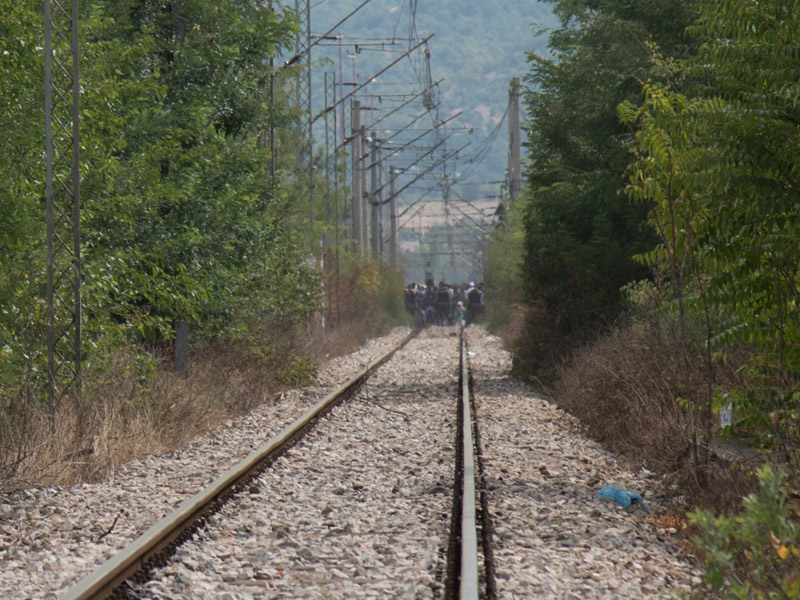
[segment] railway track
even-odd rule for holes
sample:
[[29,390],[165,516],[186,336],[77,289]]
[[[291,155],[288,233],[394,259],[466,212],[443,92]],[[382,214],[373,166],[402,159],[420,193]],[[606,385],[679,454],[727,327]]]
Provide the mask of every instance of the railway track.
[[[247,457],[61,596],[65,600],[114,597],[118,598],[267,597],[393,597],[494,598],[492,568],[484,565],[491,552],[483,552],[483,543],[491,540],[480,518],[486,513],[486,497],[477,494],[473,424],[466,342],[451,329],[437,329],[419,339],[406,339],[310,409],[300,419]],[[418,352],[402,355],[406,344],[427,344],[436,360],[419,365]],[[394,367],[387,372],[380,367],[391,360]]]
[[[462,593],[484,598],[607,598],[684,597],[701,585],[701,569],[682,548],[680,537],[657,519],[665,505],[653,474],[628,470],[598,444],[581,436],[580,423],[509,375],[510,357],[498,339],[475,326],[466,330],[472,378],[464,372],[457,329],[433,327],[409,341],[357,388],[351,399],[325,409],[301,440],[285,443],[280,456],[265,459],[269,468],[245,467],[244,456],[260,451],[255,440],[275,439],[331,391],[333,383],[374,364],[405,336],[401,330],[369,343],[353,354],[332,360],[319,373],[319,387],[296,390],[175,451],[125,464],[103,481],[65,488],[35,488],[0,497],[0,597],[11,600],[100,597],[119,587],[118,595],[135,598],[252,600],[264,598],[458,598]],[[596,494],[604,484],[645,493],[645,506],[629,510],[599,501]],[[132,544],[140,550],[115,578],[128,577],[143,564],[149,571],[118,584],[90,571],[105,562],[121,562]],[[190,518],[171,515],[184,502],[203,526],[169,534],[183,543],[154,542],[154,532]],[[246,476],[231,491],[191,493],[230,476],[225,470],[233,462]],[[473,437],[480,450],[463,455],[456,436]],[[474,509],[461,501],[455,490],[475,488]],[[456,406],[474,408],[474,414],[457,421]],[[466,472],[473,472],[477,481],[456,484]],[[209,508],[199,509],[200,495],[208,496]],[[462,542],[477,550],[462,553]]]

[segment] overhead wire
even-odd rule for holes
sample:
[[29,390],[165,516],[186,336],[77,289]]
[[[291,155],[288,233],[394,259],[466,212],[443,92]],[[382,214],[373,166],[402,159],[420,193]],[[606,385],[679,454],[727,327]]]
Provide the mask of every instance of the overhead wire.
[[497,138],[502,126],[508,115],[509,108],[506,106],[506,110],[498,123],[495,127],[493,131],[489,133],[481,144],[470,154],[463,157],[462,160],[468,162],[470,165],[466,171],[460,175],[459,180],[463,180],[473,173],[482,162],[494,144]]
[[[456,153],[448,153],[445,149],[442,158],[432,161],[432,166],[424,169],[427,173],[433,167],[441,164],[444,171],[441,175],[432,174],[436,179],[436,183],[428,189],[398,216],[403,216],[413,207],[436,189],[444,190],[445,211],[448,203],[466,218],[470,219],[485,234],[485,227],[470,217],[452,200],[447,200],[452,186],[468,177],[480,166],[495,144],[503,124],[508,115],[508,106],[505,112],[493,130],[482,140],[465,154],[461,152],[470,145],[462,146]],[[425,52],[408,52],[407,57],[416,82],[413,86],[419,85],[423,91],[411,95],[405,94],[374,94],[382,104],[385,96],[387,101],[394,103],[392,96],[409,99],[402,102],[387,114],[372,123],[373,128],[427,91],[433,96],[429,110],[433,123],[440,125],[430,130],[440,142],[442,137],[449,137],[449,133],[444,136],[438,116],[440,106],[446,106],[456,112],[441,92],[439,85],[441,81],[433,82],[430,76],[430,52],[426,39],[424,45]],[[392,46],[397,41],[407,41],[410,49],[418,39],[418,32],[416,20],[418,0],[404,1],[394,20],[391,42],[387,42],[379,47],[362,46],[359,51],[383,52],[398,53]],[[341,40],[368,42],[379,41],[383,42],[386,38],[376,38],[349,36],[337,36]],[[398,38],[401,19],[408,10],[408,29],[406,38]],[[333,31],[370,1],[366,0],[327,32]],[[482,215],[482,211],[456,193],[458,200],[466,203]],[[406,225],[426,205],[422,204],[404,223]],[[419,136],[406,145],[408,150],[417,150],[416,146],[410,145],[413,141],[425,136]],[[470,165],[464,173],[459,172],[461,167],[466,164]],[[410,125],[418,121],[425,113],[414,118]],[[405,161],[406,157],[397,156],[395,160]],[[386,82],[381,85],[401,85]],[[322,4],[327,0],[322,0],[314,5]],[[416,163],[427,154],[427,151],[422,157],[418,157]],[[413,182],[403,188],[411,187]],[[404,129],[409,132],[408,126]]]

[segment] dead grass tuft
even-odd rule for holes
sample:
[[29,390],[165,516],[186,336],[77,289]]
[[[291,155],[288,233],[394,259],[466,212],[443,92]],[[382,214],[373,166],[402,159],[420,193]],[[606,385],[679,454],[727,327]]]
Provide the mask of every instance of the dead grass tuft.
[[[687,369],[683,357],[677,318],[656,309],[658,304],[647,303],[627,322],[606,330],[589,341],[559,331],[556,320],[542,306],[512,306],[508,312],[509,318],[494,329],[513,354],[513,374],[538,388],[578,418],[585,432],[636,467],[642,466],[666,476],[664,490],[676,498],[675,510],[679,512],[687,506],[714,507],[721,510],[736,507],[744,496],[756,489],[753,462],[731,462],[714,455],[701,469],[705,485],[700,485],[690,455],[690,425],[685,403],[701,405],[705,402],[706,370],[700,351],[696,351]],[[740,389],[745,385],[736,370],[748,361],[748,352],[742,350],[728,353],[726,362],[714,365],[715,385],[722,389]],[[702,327],[695,324],[688,341],[692,348],[703,348]],[[697,423],[697,430],[704,431],[703,423]]]
[[254,330],[247,341],[211,343],[200,349],[193,349],[188,377],[174,374],[171,354],[157,357],[145,365],[133,350],[112,352],[105,364],[86,374],[82,401],[66,401],[57,409],[55,435],[51,435],[48,416],[43,404],[33,399],[11,403],[15,411],[0,414],[0,493],[36,486],[65,485],[101,480],[127,461],[173,450],[212,430],[231,418],[269,402],[285,387],[307,383],[321,360],[355,350],[368,336],[377,335],[391,325],[387,319],[363,320],[329,330],[323,343],[309,331],[306,335],[284,336],[280,348],[269,340],[275,337]]
[[593,342],[576,351],[569,362],[558,367],[558,379],[554,387],[554,395],[561,404],[580,419],[587,432],[616,452],[624,454],[643,466],[663,472],[676,471],[687,452],[689,432],[688,420],[684,410],[676,403],[676,398],[694,399],[697,394],[692,382],[702,382],[702,364],[697,364],[695,371],[686,374],[679,360],[680,352],[677,339],[659,327],[644,328],[636,324],[608,332]]
[[[650,321],[635,321],[611,330],[574,352],[570,360],[560,364],[552,393],[557,402],[579,418],[587,434],[636,465],[669,475],[675,495],[685,496],[690,504],[723,506],[735,501],[750,489],[751,482],[745,474],[713,460],[704,468],[705,486],[698,485],[690,460],[690,425],[687,404],[702,405],[705,401],[706,373],[702,358],[699,354],[686,365],[682,357],[680,338],[677,325],[663,318]],[[715,365],[715,385],[729,385],[735,376],[733,365]],[[704,431],[704,426],[698,422],[698,431]]]
[[125,462],[151,454],[158,454],[180,446],[229,419],[269,400],[279,387],[274,373],[235,346],[223,349],[210,346],[192,358],[191,373],[187,378],[176,375],[166,361],[156,364],[150,374],[141,374],[131,353],[117,352],[103,377],[92,380],[80,401],[64,401],[55,414],[56,433],[51,436],[49,420],[45,411],[33,407],[5,422],[5,432],[11,434],[0,443],[0,462],[3,466],[0,490],[7,491],[38,485],[67,485],[101,479]]

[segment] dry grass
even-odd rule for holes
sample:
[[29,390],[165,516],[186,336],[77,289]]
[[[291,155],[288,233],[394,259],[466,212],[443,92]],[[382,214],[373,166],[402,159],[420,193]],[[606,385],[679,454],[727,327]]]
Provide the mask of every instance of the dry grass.
[[39,401],[18,402],[16,412],[0,415],[0,492],[45,485],[68,485],[99,480],[127,461],[172,450],[213,429],[225,421],[270,401],[283,389],[303,382],[321,360],[355,350],[368,336],[377,335],[391,324],[385,318],[375,318],[328,330],[325,341],[321,342],[318,333],[283,337],[294,340],[277,348],[254,332],[249,341],[212,344],[192,352],[189,375],[183,378],[173,372],[171,357],[167,356],[143,369],[134,352],[117,351],[111,354],[108,362],[85,376],[84,394],[81,401],[64,401],[55,414],[56,434],[51,436],[48,415]]
[[[586,433],[632,463],[669,476],[674,494],[684,497],[691,505],[725,507],[736,505],[743,495],[753,490],[754,481],[740,465],[728,465],[713,457],[701,463],[697,472],[691,459],[691,427],[687,405],[703,406],[706,401],[706,368],[699,352],[687,362],[683,360],[678,325],[665,317],[644,322],[635,321],[607,332],[575,352],[569,361],[560,364],[552,395],[564,407],[579,418]],[[723,387],[736,385],[735,364],[715,364],[714,385]],[[707,429],[696,411],[695,422],[699,434]],[[702,343],[695,340],[695,348]]]
[[[509,319],[495,331],[503,338],[506,348],[514,348],[514,374],[537,387],[579,419],[585,432],[637,468],[642,466],[669,476],[674,494],[683,496],[693,505],[724,507],[736,504],[743,495],[753,490],[754,481],[746,474],[753,469],[740,465],[729,465],[714,459],[700,465],[705,485],[700,485],[691,459],[689,405],[703,406],[706,401],[707,372],[700,352],[691,355],[688,365],[683,358],[679,327],[675,319],[664,313],[654,313],[609,329],[571,351],[547,312],[536,307],[512,307]],[[734,371],[747,357],[741,356],[727,363],[714,365],[714,386],[733,388],[743,385]],[[702,348],[703,340],[698,328],[695,338],[688,340],[691,348]],[[706,429],[695,412],[696,427],[699,433]]]
[[[392,311],[402,313],[402,278],[397,291],[390,285],[392,273],[374,273],[372,278],[363,275],[358,265],[345,272],[337,286],[336,317],[330,321],[323,341],[319,318],[304,331],[284,331],[274,324],[266,326],[252,325],[245,340],[211,343],[192,350],[188,377],[177,376],[173,370],[173,359],[168,348],[152,350],[149,359],[142,360],[142,348],[96,350],[91,360],[96,361],[85,369],[82,400],[65,400],[57,410],[53,435],[43,399],[47,392],[31,392],[30,382],[22,382],[18,392],[0,388],[3,409],[0,413],[0,493],[38,485],[66,485],[102,479],[126,461],[172,450],[212,430],[226,420],[249,411],[275,397],[283,389],[307,384],[322,360],[356,350],[367,338],[380,335],[398,322]],[[359,301],[357,292],[364,278],[373,286],[369,302]],[[380,288],[390,303],[375,298]]]
[[690,363],[690,371],[686,373],[677,338],[673,333],[658,326],[646,327],[637,324],[609,332],[577,351],[569,362],[558,367],[558,379],[554,387],[554,395],[561,404],[580,419],[587,432],[610,448],[651,469],[665,472],[677,470],[688,451],[689,427],[687,412],[676,403],[677,398],[699,402],[703,381],[703,367],[701,362]]
[[165,361],[146,376],[137,372],[132,354],[118,352],[100,377],[91,381],[80,401],[66,399],[56,411],[54,436],[50,432],[50,421],[45,411],[31,408],[6,421],[6,435],[0,444],[1,490],[6,491],[37,485],[65,485],[101,479],[124,462],[173,449],[210,430],[225,420],[270,400],[280,387],[276,374],[242,349],[230,346],[224,350],[210,346],[192,358],[190,377],[177,376]]

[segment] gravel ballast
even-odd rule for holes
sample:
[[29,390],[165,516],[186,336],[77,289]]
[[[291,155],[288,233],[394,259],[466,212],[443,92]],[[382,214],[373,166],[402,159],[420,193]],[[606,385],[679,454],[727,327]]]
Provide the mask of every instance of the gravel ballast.
[[[655,526],[646,517],[664,510],[651,492],[659,486],[649,473],[633,473],[623,468],[610,453],[580,433],[578,421],[522,384],[508,378],[510,358],[498,338],[486,334],[484,329],[471,327],[467,330],[474,387],[473,394],[482,442],[490,509],[495,528],[494,551],[499,598],[675,598],[701,584],[701,572],[677,544],[681,538]],[[625,508],[598,498],[597,493],[606,484],[645,495],[644,505]]]
[[[441,598],[452,494],[458,351],[457,328],[431,328],[423,331],[371,378],[354,399],[332,410],[305,438],[280,458],[176,551],[175,558],[137,591],[144,598],[249,600],[259,598]],[[651,475],[627,471],[608,451],[581,435],[575,419],[508,376],[510,361],[499,340],[478,327],[469,327],[468,334],[476,410],[484,452],[499,597],[504,598],[629,598],[672,597],[700,585],[700,569],[679,549],[677,537],[654,526],[647,516],[662,509],[653,492],[658,483]],[[129,463],[101,482],[65,488],[36,488],[0,497],[0,598],[54,598],[296,418],[319,399],[399,341],[409,330],[399,329],[348,356],[332,360],[319,371],[319,387],[289,391],[279,399],[174,452]],[[597,491],[606,484],[645,494],[645,505],[625,509],[597,498]]]
[[172,562],[141,588],[145,596],[179,600],[201,597],[312,599],[401,598],[429,598],[441,594],[450,513],[454,427],[457,387],[458,339],[451,330],[437,328],[424,331],[377,371],[355,398],[329,412],[306,437],[264,472],[246,496],[229,503],[213,519],[212,525],[181,546]]
[[34,488],[0,496],[0,599],[53,598],[139,536],[236,463],[299,417],[318,400],[371,363],[409,333],[408,328],[398,328],[386,336],[371,340],[357,352],[330,360],[318,372],[318,386],[288,391],[273,403],[263,405],[246,416],[229,421],[207,436],[169,453],[130,462],[114,472],[104,481],[65,488],[56,487]]

